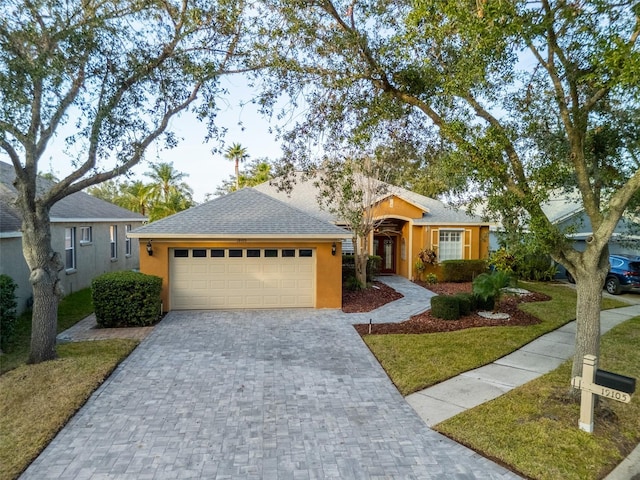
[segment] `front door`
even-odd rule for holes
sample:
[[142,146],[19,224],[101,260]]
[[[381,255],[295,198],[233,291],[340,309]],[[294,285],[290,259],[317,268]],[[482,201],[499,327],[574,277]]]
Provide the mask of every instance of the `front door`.
[[374,255],[380,256],[382,259],[380,273],[383,274],[395,274],[396,272],[395,260],[396,238],[388,236],[375,236],[374,239],[373,251]]

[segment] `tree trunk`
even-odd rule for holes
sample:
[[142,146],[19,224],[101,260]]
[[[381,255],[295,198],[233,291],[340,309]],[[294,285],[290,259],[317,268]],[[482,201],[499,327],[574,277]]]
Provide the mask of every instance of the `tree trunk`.
[[38,363],[56,358],[57,311],[62,289],[57,273],[64,267],[59,254],[52,249],[49,216],[49,210],[36,205],[35,212],[23,212],[23,234],[22,243],[24,256],[30,270],[30,279],[33,289],[33,299],[31,347],[28,363]]
[[369,254],[366,252],[356,254],[355,262],[356,272],[356,277],[358,281],[362,286],[362,287],[366,287],[367,283],[367,266]]
[[235,168],[236,186],[236,190],[239,190],[239,160],[236,156],[235,163]]
[[577,325],[575,353],[573,361],[572,377],[581,376],[582,372],[582,365],[584,354],[599,356],[600,338],[600,316],[603,284],[608,270],[608,249],[601,253],[598,261],[576,268],[574,277],[576,282],[577,299],[576,312]]

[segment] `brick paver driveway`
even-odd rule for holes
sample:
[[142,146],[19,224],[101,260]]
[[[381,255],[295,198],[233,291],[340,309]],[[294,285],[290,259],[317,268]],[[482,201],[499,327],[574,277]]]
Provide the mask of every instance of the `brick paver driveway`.
[[98,391],[24,474],[24,479],[220,479],[225,478],[286,479],[335,478],[346,479],[388,478],[405,479],[495,479],[518,478],[513,474],[427,428],[394,387],[352,327],[347,316],[338,311],[282,310],[275,311],[171,312]]

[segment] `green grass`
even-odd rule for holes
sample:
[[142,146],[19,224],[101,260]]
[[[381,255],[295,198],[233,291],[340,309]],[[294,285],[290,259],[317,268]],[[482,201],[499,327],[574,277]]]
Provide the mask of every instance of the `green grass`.
[[[531,326],[499,327],[487,327],[441,333],[412,335],[405,334],[395,335],[365,335],[364,340],[402,394],[407,395],[467,371],[492,362],[530,342],[534,339],[565,324],[575,318],[576,295],[575,290],[559,285],[540,283],[522,283],[523,288],[547,294],[552,297],[552,301],[522,304],[521,308],[543,320],[539,324]],[[627,305],[617,300],[603,299],[602,309]]]
[[[589,434],[578,429],[579,404],[568,397],[572,362],[568,361],[556,370],[500,397],[438,424],[435,429],[488,457],[498,459],[516,471],[529,477],[541,480],[600,480],[617,465],[640,441],[640,399],[636,393],[628,405],[603,398],[596,411],[594,434]],[[636,378],[640,377],[640,316],[618,326],[603,336],[601,346],[600,367]]]
[[[32,311],[27,311],[18,317],[14,335],[2,356],[0,356],[0,374],[12,369],[27,361],[30,347],[31,325]],[[57,329],[58,333],[63,331],[72,326],[93,312],[93,307],[90,287],[71,294],[63,298],[60,303],[58,309],[58,322]]]
[[127,357],[137,344],[134,340],[120,340],[71,343],[57,346],[59,359],[34,365],[22,365],[0,376],[0,480],[15,479],[44,448],[93,392],[123,359]]

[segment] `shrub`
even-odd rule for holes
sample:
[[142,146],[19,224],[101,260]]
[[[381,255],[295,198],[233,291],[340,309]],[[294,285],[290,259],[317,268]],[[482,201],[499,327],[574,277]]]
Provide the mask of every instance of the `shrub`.
[[426,275],[424,281],[428,284],[436,284],[438,283],[438,279],[435,273],[430,273]]
[[16,314],[17,302],[15,292],[17,285],[10,276],[4,274],[0,274],[0,348],[5,349],[14,332],[17,315]]
[[431,298],[431,312],[433,316],[446,320],[456,320],[460,318],[460,314],[459,299],[454,296],[442,295]]
[[474,308],[475,303],[472,298],[472,294],[466,293],[460,293],[455,295],[455,298],[458,299],[460,316],[469,315]]
[[374,255],[370,255],[368,260],[367,267],[367,281],[369,282],[373,281],[374,277],[379,274],[382,263],[382,257]]
[[472,311],[493,311],[495,307],[495,297],[489,297],[485,299],[480,296],[474,293],[471,298],[472,304]]
[[519,278],[525,280],[532,280],[539,281],[552,280],[557,273],[557,267],[548,255],[527,255],[518,262],[516,268],[516,272]]
[[510,285],[511,283],[511,276],[505,272],[501,271],[495,271],[490,274],[488,273],[484,273],[478,276],[473,282],[473,293],[479,297],[484,302],[488,302],[491,298],[494,304],[493,309],[499,303],[499,299],[501,295],[502,289]]
[[[355,277],[356,273],[355,262],[355,255],[342,255],[342,278],[343,282],[347,282],[350,277]],[[367,282],[371,282],[379,273],[382,261],[382,257],[372,255],[368,257],[367,268]]]
[[105,273],[92,281],[92,292],[97,324],[102,327],[150,326],[159,320],[161,311],[161,296],[162,278],[131,271]]
[[361,283],[356,277],[355,275],[348,277],[344,282],[344,288],[347,290],[351,291],[355,291],[362,290],[364,287]]
[[489,261],[493,269],[504,272],[509,273],[513,273],[516,266],[517,261],[515,256],[509,252],[505,248],[501,248],[491,254]]
[[471,282],[477,276],[487,271],[487,264],[485,260],[448,260],[441,262],[442,274],[442,282],[455,282],[459,283],[464,282]]

